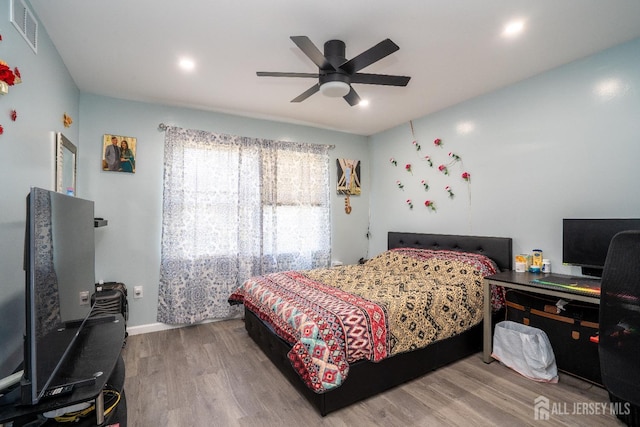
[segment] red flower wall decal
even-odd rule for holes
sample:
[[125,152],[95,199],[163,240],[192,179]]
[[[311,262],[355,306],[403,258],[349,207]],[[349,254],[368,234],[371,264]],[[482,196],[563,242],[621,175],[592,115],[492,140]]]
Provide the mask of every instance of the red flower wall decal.
[[16,76],[9,66],[4,62],[0,60],[0,81],[4,81],[7,85],[12,86],[14,85]]
[[18,67],[15,67],[13,71],[14,75],[15,75],[15,79],[14,83],[16,83],[17,84],[22,82],[21,75],[20,71],[19,71]]
[[450,186],[446,186],[444,190],[448,192],[450,198],[454,198],[455,195],[454,194]]
[[436,211],[436,209],[435,202],[434,202],[430,200],[426,200],[424,203],[425,206],[431,211]]

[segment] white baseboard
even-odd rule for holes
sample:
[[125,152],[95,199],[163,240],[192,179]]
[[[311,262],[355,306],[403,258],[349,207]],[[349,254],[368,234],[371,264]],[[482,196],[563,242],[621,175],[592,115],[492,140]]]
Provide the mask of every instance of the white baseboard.
[[180,328],[188,325],[170,325],[162,323],[155,323],[151,324],[136,326],[128,326],[127,329],[128,335],[136,335],[167,330],[173,329]]
[[[157,322],[150,324],[127,327],[127,331],[128,335],[136,335],[155,332],[174,329],[191,326],[194,324],[172,325]],[[196,323],[197,324],[202,324],[220,321],[229,319],[211,319]]]

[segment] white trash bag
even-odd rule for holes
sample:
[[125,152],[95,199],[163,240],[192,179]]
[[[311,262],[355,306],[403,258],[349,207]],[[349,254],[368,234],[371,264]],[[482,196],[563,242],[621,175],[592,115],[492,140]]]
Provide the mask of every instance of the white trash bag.
[[549,340],[545,332],[537,328],[510,321],[501,321],[495,327],[492,357],[524,376],[535,381],[558,383],[557,367],[554,354]]

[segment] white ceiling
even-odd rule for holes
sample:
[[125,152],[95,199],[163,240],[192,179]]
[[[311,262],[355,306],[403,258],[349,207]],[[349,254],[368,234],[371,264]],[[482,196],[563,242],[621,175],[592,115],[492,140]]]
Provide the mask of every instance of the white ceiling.
[[[371,135],[599,51],[640,36],[640,1],[632,0],[264,0],[30,0],[33,7],[81,91],[119,98],[214,111],[314,126],[363,135]],[[388,37],[401,49],[366,68],[362,72],[412,76],[407,88],[353,84],[360,97],[370,101],[369,107],[350,107],[344,100],[316,94],[299,104],[290,101],[316,83],[314,79],[257,77],[255,71],[318,72],[316,67],[288,38],[295,35],[306,35],[322,51],[325,40],[342,39],[347,45],[346,57],[350,59]],[[507,22],[517,18],[525,21],[525,31],[512,40],[500,35]],[[189,74],[176,67],[180,57],[192,57],[197,67]]]

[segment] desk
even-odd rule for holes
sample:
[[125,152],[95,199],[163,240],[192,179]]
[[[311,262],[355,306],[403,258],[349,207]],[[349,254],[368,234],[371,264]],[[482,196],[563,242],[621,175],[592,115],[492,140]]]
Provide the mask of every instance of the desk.
[[[485,277],[484,282],[484,308],[483,345],[483,361],[488,364],[494,359],[491,357],[492,349],[492,344],[493,326],[490,320],[492,318],[491,295],[491,285],[501,286],[505,288],[511,288],[571,300],[582,301],[599,305],[600,301],[600,297],[589,296],[574,292],[569,289],[564,288],[560,289],[553,289],[532,284],[531,281],[535,279],[543,279],[550,275],[539,273],[506,271],[497,274]],[[555,273],[554,276],[562,276]],[[572,276],[563,276],[568,278]]]

